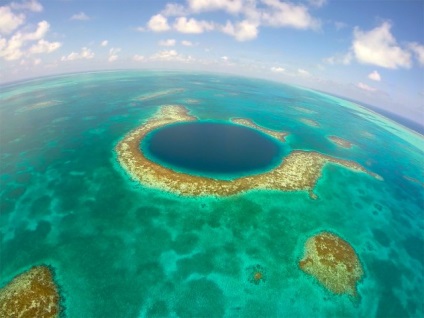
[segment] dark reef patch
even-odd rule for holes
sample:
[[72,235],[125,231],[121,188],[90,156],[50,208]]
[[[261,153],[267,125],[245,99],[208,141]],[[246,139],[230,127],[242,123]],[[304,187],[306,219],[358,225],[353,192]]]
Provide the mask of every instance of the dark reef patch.
[[419,237],[412,236],[403,241],[403,247],[404,245],[406,251],[409,255],[411,257],[415,259],[424,265],[424,240]]
[[184,233],[180,235],[179,235],[175,240],[173,247],[176,252],[180,254],[188,254],[193,251],[196,245],[199,240],[198,236],[193,233]]
[[225,300],[222,290],[214,283],[206,279],[201,279],[188,282],[186,287],[181,294],[176,306],[175,311],[179,317],[223,317],[225,312]]
[[166,302],[162,300],[158,300],[160,301],[156,301],[149,309],[147,313],[148,317],[165,317],[169,316],[169,310],[168,310]]
[[375,240],[383,246],[388,247],[390,244],[390,239],[388,235],[386,233],[379,229],[374,229],[372,230]]

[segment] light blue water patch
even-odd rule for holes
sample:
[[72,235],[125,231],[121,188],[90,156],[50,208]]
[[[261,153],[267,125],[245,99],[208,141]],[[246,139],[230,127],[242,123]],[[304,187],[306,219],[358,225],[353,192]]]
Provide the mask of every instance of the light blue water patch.
[[[272,82],[200,73],[122,71],[66,75],[3,86],[0,95],[0,201],[1,287],[14,276],[34,265],[49,264],[55,268],[69,317],[283,317],[419,317],[424,315],[424,234],[423,202],[424,198],[421,139],[394,123],[341,103],[339,99]],[[355,161],[383,177],[385,181],[333,164],[326,165],[315,189],[318,199],[311,200],[307,192],[253,191],[226,198],[208,197],[184,197],[135,183],[118,162],[113,148],[127,133],[147,120],[163,105],[185,105],[191,114],[203,120],[226,121],[236,117],[250,119],[265,128],[289,132],[285,145],[290,150],[316,151],[342,159]],[[349,242],[356,251],[366,274],[358,284],[358,299],[332,294],[313,278],[300,270],[298,264],[303,256],[305,242],[309,237],[323,231],[333,232]],[[182,87],[182,92],[135,101],[135,96]],[[351,149],[341,148],[327,139],[331,135],[346,139],[354,145]],[[60,99],[60,104],[18,112],[24,106]],[[254,268],[262,269],[265,280],[257,284],[251,281]],[[319,122],[319,128],[304,125],[302,118]]]

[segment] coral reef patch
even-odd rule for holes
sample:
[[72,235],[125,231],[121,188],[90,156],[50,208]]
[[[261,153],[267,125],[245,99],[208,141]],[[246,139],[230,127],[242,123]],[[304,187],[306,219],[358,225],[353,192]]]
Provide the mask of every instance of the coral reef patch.
[[356,284],[363,277],[363,270],[360,262],[354,250],[349,243],[334,234],[327,232],[323,232],[308,239],[305,245],[304,256],[299,263],[300,268],[306,273],[316,278],[322,285],[335,294],[347,294],[351,296],[357,296]]
[[[310,192],[311,198],[316,198],[312,191],[322,172],[325,163],[334,163],[359,172],[364,172],[378,179],[383,179],[379,176],[367,170],[356,162],[334,158],[317,152],[296,150],[287,155],[278,166],[270,171],[259,174],[228,180],[215,179],[187,174],[170,169],[148,159],[140,149],[140,144],[147,133],[162,126],[178,122],[188,122],[197,120],[195,116],[190,115],[185,107],[177,105],[167,105],[161,107],[157,113],[140,126],[127,134],[117,145],[115,149],[119,163],[132,177],[143,185],[187,196],[228,196],[254,189],[293,191],[305,190]],[[251,126],[260,127],[248,120],[237,119],[237,123]],[[285,136],[273,134],[270,136],[280,139]],[[264,133],[270,130],[260,128]]]
[[157,98],[161,98],[169,95],[184,92],[184,89],[182,88],[176,88],[174,89],[170,89],[154,92],[147,93],[139,96],[134,99],[134,101],[145,101]]
[[27,271],[17,276],[8,284],[0,290],[0,317],[47,318],[58,317],[61,311],[60,302],[60,296],[56,285],[53,279],[53,275],[51,269],[47,266],[42,265],[33,267]]
[[248,127],[261,131],[266,134],[275,138],[283,142],[285,141],[285,137],[290,133],[284,132],[283,132],[267,129],[256,124],[252,121],[248,119],[239,118],[235,118],[231,120],[234,123]]
[[259,264],[255,264],[257,265],[247,267],[246,269],[248,277],[248,281],[253,284],[258,285],[262,282],[263,283],[267,282],[266,281],[266,277],[267,277],[264,267]]
[[317,121],[311,119],[305,118],[301,118],[300,121],[301,122],[306,125],[310,126],[311,127],[317,128],[321,126],[320,125]]
[[336,136],[328,136],[328,139],[338,146],[340,147],[347,148],[347,149],[352,147],[352,143],[351,142]]
[[16,112],[19,113],[35,110],[47,108],[56,106],[62,104],[62,101],[56,100],[49,100],[51,101],[46,101],[40,102],[30,105],[23,107],[17,110]]

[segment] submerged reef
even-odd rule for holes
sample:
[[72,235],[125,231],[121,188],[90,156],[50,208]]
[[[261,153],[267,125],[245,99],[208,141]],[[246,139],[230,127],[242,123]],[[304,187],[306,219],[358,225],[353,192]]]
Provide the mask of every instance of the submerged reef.
[[265,283],[266,281],[266,276],[265,269],[259,264],[257,264],[253,266],[250,266],[246,268],[248,277],[248,281],[253,284],[258,285],[262,282]]
[[341,238],[329,232],[323,232],[308,239],[305,245],[304,257],[299,263],[300,268],[306,273],[316,278],[322,285],[335,294],[346,294],[353,296],[357,296],[356,285],[363,275],[363,270],[360,262],[354,250],[349,243],[345,241]]
[[[177,105],[167,105],[161,107],[157,113],[140,126],[127,134],[117,145],[115,149],[119,163],[132,177],[143,185],[189,196],[211,195],[220,196],[229,196],[253,189],[262,189],[288,191],[308,190],[312,198],[316,198],[312,191],[322,172],[322,169],[326,163],[334,163],[356,171],[366,173],[376,178],[381,179],[378,175],[368,171],[360,165],[352,161],[338,159],[315,152],[297,150],[292,152],[273,170],[259,174],[239,178],[231,180],[222,180],[192,175],[172,170],[148,159],[143,153],[140,148],[141,141],[149,132],[162,126],[178,122],[188,122],[198,120],[189,114],[185,107]],[[269,134],[270,130],[260,127],[248,120],[237,119],[237,124],[244,124],[250,127],[254,126],[257,129]],[[283,133],[275,134],[274,132],[271,136],[280,140],[284,137]]]
[[59,317],[60,311],[60,298],[58,289],[54,282],[52,273],[49,267],[43,265],[33,267],[27,271],[17,276],[7,285],[0,290],[0,317],[15,317],[42,318]]
[[285,137],[290,133],[284,132],[283,132],[267,129],[263,127],[256,125],[255,123],[248,119],[239,118],[235,118],[231,120],[234,123],[248,127],[261,131],[266,134],[275,138],[283,142],[285,142]]
[[305,124],[311,127],[315,127],[316,128],[320,127],[320,124],[316,121],[311,119],[305,118],[301,118],[300,121]]
[[41,102],[26,106],[21,108],[16,111],[17,113],[26,112],[28,111],[40,109],[47,108],[55,106],[62,104],[62,102],[58,100],[50,100],[52,101],[47,101]]
[[185,90],[182,88],[175,88],[173,89],[169,89],[155,92],[149,93],[144,94],[139,96],[134,99],[134,101],[146,101],[148,100],[166,96],[169,95],[183,92]]
[[298,111],[306,114],[317,114],[317,112],[313,110],[310,110],[310,109],[298,106],[294,106],[293,108]]
[[328,139],[338,146],[345,148],[350,148],[352,147],[352,143],[346,140],[336,136],[328,136]]
[[377,137],[373,134],[367,131],[361,131],[360,134],[363,137],[368,139],[372,139],[371,140],[376,138]]
[[404,179],[417,184],[421,186],[422,187],[424,187],[424,182],[421,181],[415,178],[410,177],[405,175],[403,175],[403,177]]

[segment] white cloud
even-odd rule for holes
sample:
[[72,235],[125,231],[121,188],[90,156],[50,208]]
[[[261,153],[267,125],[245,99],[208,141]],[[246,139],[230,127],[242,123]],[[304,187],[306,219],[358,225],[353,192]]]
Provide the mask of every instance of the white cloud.
[[239,13],[243,8],[243,0],[188,0],[188,4],[191,10],[195,12],[200,12],[211,11],[222,10],[226,11],[230,13]]
[[416,57],[418,61],[421,66],[424,66],[424,45],[421,45],[415,42],[409,44],[409,48],[414,52]]
[[281,2],[278,0],[263,0],[263,3],[267,5],[268,7],[266,11],[262,13],[262,18],[261,20],[263,24],[275,27],[290,27],[298,29],[318,29],[320,26],[320,21],[312,17],[308,12],[308,8],[302,5],[297,5],[292,3],[286,2]]
[[176,50],[164,50],[155,54],[150,58],[153,60],[170,60],[175,59],[178,55],[178,54]]
[[175,50],[162,50],[151,56],[149,59],[153,61],[173,61],[186,62],[190,62],[194,60],[191,56],[185,56],[180,54]]
[[378,72],[374,70],[373,72],[368,75],[368,78],[375,81],[381,81],[381,77],[379,73]]
[[71,53],[67,56],[62,56],[61,61],[70,61],[82,59],[90,59],[94,58],[95,54],[88,48],[87,47],[83,47],[79,53],[77,52],[73,52]]
[[214,29],[214,25],[212,23],[205,21],[200,21],[193,18],[188,19],[185,17],[180,17],[178,18],[177,18],[174,24],[174,28],[179,32],[184,33],[190,33],[197,34],[202,33],[206,31],[210,31]]
[[85,21],[86,21],[90,20],[90,17],[83,12],[80,12],[80,13],[72,15],[70,19],[70,20]]
[[42,60],[39,58],[35,58],[37,59],[28,60],[30,59],[21,59],[19,63],[19,65],[24,66],[30,66],[30,65],[34,66],[38,65],[42,63]]
[[238,41],[244,41],[251,40],[257,37],[258,33],[258,25],[254,23],[245,20],[240,22],[239,22],[234,25],[231,22],[227,21],[226,25],[222,27],[222,31],[227,34],[232,36]]
[[275,73],[281,73],[285,72],[285,69],[281,67],[271,67],[271,68],[270,70]]
[[189,14],[188,10],[182,5],[175,3],[168,3],[165,8],[161,13],[165,16],[185,16]]
[[31,54],[51,53],[61,47],[61,43],[59,42],[49,42],[43,39],[42,39],[37,42],[37,43],[30,47],[29,52]]
[[230,59],[226,56],[222,56],[221,59],[225,61],[228,61]]
[[[394,37],[390,32],[391,24],[387,22],[383,22],[381,25],[369,31],[363,31],[356,27],[354,28],[352,45],[349,51],[343,55],[337,55],[324,59],[325,62],[329,64],[350,64],[350,63],[354,57],[359,63],[375,65],[386,68],[395,69],[402,67],[405,68],[410,68],[411,64],[411,53],[406,49],[401,48]],[[416,47],[410,44],[409,49],[416,53],[418,59],[420,60],[420,46]],[[421,46],[422,58],[421,62],[424,62],[424,46]],[[413,50],[417,48],[418,52]]]
[[0,52],[6,47],[7,43],[6,39],[5,38],[1,38],[0,36]]
[[12,2],[10,5],[11,8],[15,10],[27,10],[35,12],[39,12],[43,11],[43,7],[38,1],[34,0],[28,0],[30,1],[22,2],[23,3]]
[[1,7],[0,8],[0,34],[9,34],[25,22],[25,15],[23,14],[17,14],[13,13],[9,6],[3,6]]
[[334,56],[329,57],[324,59],[324,62],[328,64],[340,64],[347,65],[351,63],[353,56],[352,52],[348,52],[348,53],[342,55],[338,54]]
[[174,39],[166,39],[168,40],[163,40],[159,41],[158,45],[159,44],[161,46],[165,46],[169,47],[171,46],[175,46],[176,42],[176,40]]
[[[168,24],[168,17],[177,17],[171,27],[178,32],[185,33],[199,34],[208,31],[217,30],[233,36],[237,41],[246,41],[254,39],[258,36],[260,26],[269,26],[278,28],[283,27],[287,27],[306,30],[307,29],[319,29],[321,25],[321,21],[312,17],[305,5],[279,0],[186,0],[186,5],[175,3],[168,3],[164,9],[158,14],[151,17],[147,24],[148,29],[158,32],[171,30],[170,24]],[[238,18],[235,22],[232,18],[224,25],[219,22],[200,20],[192,16],[215,11],[223,11]],[[328,0],[309,0],[316,6],[323,6]],[[140,32],[145,30],[137,28]]]
[[121,50],[121,48],[111,48],[109,51],[109,55],[108,60],[109,62],[113,62],[117,60],[119,56],[118,55],[118,54]]
[[307,71],[303,69],[298,69],[297,71],[299,75],[304,76],[310,76],[311,74]]
[[157,14],[157,15],[152,16],[150,20],[148,21],[147,25],[150,30],[157,32],[161,32],[166,31],[170,29],[170,26],[168,25],[167,18],[161,14]]
[[133,57],[133,61],[140,62],[145,60],[145,57],[141,55],[134,55]]
[[336,30],[340,30],[346,28],[348,25],[346,23],[338,21],[336,21],[335,20],[334,25],[336,29]]
[[185,40],[181,41],[181,44],[184,46],[188,46],[189,47],[193,46],[193,43],[189,41]]
[[38,40],[44,37],[49,30],[50,28],[50,24],[46,21],[42,21],[38,23],[38,25],[36,31],[32,33],[28,33],[23,36],[24,39],[29,40]]
[[309,4],[314,7],[319,8],[325,5],[326,3],[327,5],[327,0],[308,0]]
[[366,31],[362,31],[356,26],[354,30],[354,39],[352,45],[352,49],[357,60],[361,63],[370,64],[392,69],[396,69],[400,67],[407,68],[411,67],[411,56],[409,52],[398,46],[396,40],[390,31],[391,27],[390,23],[384,21],[381,25],[367,32]]
[[357,87],[363,90],[367,91],[372,92],[376,91],[376,89],[365,84],[361,82],[360,81],[357,85]]
[[106,47],[108,44],[108,40],[104,40],[101,42],[101,46],[103,47]]
[[[49,30],[50,26],[47,21],[42,21],[38,23],[37,28],[34,32],[16,32],[9,40],[1,39],[0,52],[0,57],[1,57],[8,61],[12,61],[35,53],[41,53],[41,51],[46,50],[51,52],[56,49],[62,45],[58,42],[54,42],[52,43],[45,41],[43,39],[46,34]],[[29,50],[26,42],[36,41],[40,41],[38,40],[43,40],[30,48]]]

